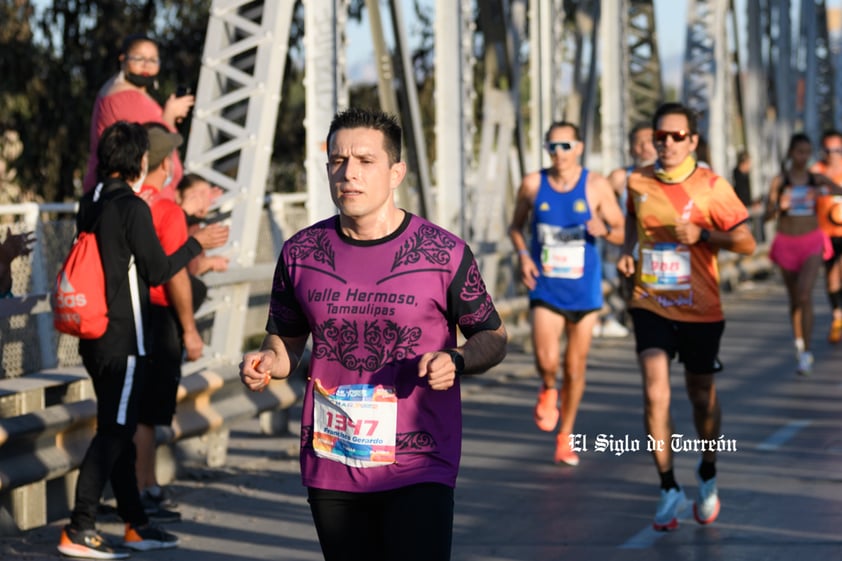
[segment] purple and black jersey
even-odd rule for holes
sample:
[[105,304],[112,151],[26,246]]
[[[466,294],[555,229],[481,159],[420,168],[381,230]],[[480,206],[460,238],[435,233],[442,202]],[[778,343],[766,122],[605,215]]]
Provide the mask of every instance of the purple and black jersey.
[[[331,217],[299,232],[285,243],[276,268],[266,332],[287,337],[312,336],[312,353],[303,405],[301,466],[304,485],[324,489],[359,492],[381,491],[423,482],[436,482],[454,487],[461,453],[461,406],[459,382],[447,391],[431,391],[425,378],[418,378],[418,362],[422,354],[456,346],[456,325],[466,338],[480,331],[497,329],[501,323],[469,246],[458,237],[424,219],[407,213],[402,225],[390,236],[377,240],[356,241],[340,233],[338,217]],[[324,388],[359,384],[392,387],[398,397],[394,463],[383,466],[359,468],[316,456],[313,447],[314,385],[317,379]]]

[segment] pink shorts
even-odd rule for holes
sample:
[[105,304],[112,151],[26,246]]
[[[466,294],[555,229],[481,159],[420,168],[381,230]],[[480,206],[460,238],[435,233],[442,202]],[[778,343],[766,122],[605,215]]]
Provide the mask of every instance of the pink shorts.
[[792,235],[777,233],[770,248],[769,255],[770,260],[785,270],[795,272],[799,271],[807,259],[814,255],[820,255],[824,261],[834,253],[829,238],[821,229],[816,230],[800,235]]

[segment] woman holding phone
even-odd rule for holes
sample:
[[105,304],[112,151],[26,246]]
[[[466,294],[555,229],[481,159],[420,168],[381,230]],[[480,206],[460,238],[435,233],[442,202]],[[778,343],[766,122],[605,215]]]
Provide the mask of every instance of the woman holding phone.
[[[157,78],[161,65],[158,44],[146,35],[130,35],[124,40],[119,58],[120,71],[106,82],[98,93],[93,109],[90,132],[90,155],[87,172],[83,182],[84,191],[88,192],[97,184],[96,169],[97,162],[96,151],[99,137],[108,126],[120,120],[139,123],[160,122],[172,132],[176,132],[176,125],[190,112],[196,98],[189,92],[184,95],[171,94],[166,100],[162,108],[149,92],[157,88]],[[175,200],[175,188],[183,174],[183,166],[176,152],[173,176],[161,192],[169,198]]]

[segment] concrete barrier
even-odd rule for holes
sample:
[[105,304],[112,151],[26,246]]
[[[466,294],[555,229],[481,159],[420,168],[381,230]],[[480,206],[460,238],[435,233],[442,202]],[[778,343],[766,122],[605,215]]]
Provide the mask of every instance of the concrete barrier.
[[[14,535],[67,516],[71,507],[78,467],[95,430],[96,404],[84,369],[72,368],[59,371],[37,373],[21,378],[0,381],[0,401],[12,415],[0,419],[0,535]],[[159,467],[162,482],[166,483],[178,475],[178,456],[194,461],[200,458],[209,468],[224,465],[227,451],[228,424],[245,417],[272,414],[293,405],[298,397],[286,381],[273,381],[265,391],[257,393],[247,392],[239,380],[238,367],[232,364],[216,364],[184,377],[179,389],[177,413],[171,427],[158,431],[159,457],[174,458],[172,462],[163,461]],[[190,453],[168,454],[167,449],[180,445]]]

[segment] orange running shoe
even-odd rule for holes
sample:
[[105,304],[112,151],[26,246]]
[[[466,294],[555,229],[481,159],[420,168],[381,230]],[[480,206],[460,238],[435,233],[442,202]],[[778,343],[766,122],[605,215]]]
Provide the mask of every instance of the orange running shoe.
[[534,417],[537,427],[543,431],[550,432],[554,430],[559,419],[558,398],[558,390],[554,388],[546,389],[542,387],[539,393],[534,412]]
[[559,433],[556,439],[556,446],[554,458],[555,463],[563,463],[570,466],[577,466],[579,463],[579,457],[577,453],[570,448],[570,435],[565,433]]
[[842,319],[833,319],[828,337],[828,341],[835,344],[840,342],[842,339]]

